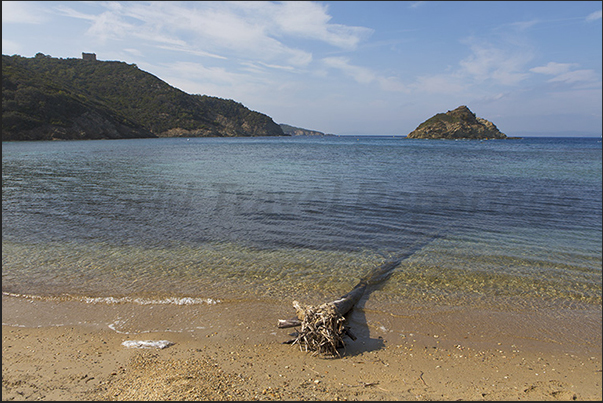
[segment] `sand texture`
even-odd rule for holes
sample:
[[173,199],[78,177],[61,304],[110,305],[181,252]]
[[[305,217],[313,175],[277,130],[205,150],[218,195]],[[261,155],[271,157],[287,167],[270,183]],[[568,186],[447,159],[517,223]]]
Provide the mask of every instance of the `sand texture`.
[[[2,326],[2,400],[601,400],[601,350],[589,348],[576,351],[556,345],[549,348],[542,343],[523,348],[513,338],[479,343],[471,338],[429,333],[428,327],[418,327],[416,333],[400,334],[371,327],[359,332],[356,342],[349,339],[341,358],[321,358],[300,350],[298,346],[283,344],[295,329],[277,329],[275,320],[293,309],[283,306],[250,310],[256,315],[246,315],[244,309],[212,317],[213,325],[193,332],[149,332],[123,335],[108,328],[87,324],[33,327]],[[121,343],[133,340],[167,340],[173,344],[165,348],[128,348]],[[376,323],[369,314],[368,323]],[[10,315],[3,307],[3,314]]]

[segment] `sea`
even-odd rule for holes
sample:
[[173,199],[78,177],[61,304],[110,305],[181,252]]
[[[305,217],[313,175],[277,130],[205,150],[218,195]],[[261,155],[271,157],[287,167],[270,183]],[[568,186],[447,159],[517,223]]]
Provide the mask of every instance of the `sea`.
[[[33,142],[2,142],[2,281],[3,305],[16,301],[86,304],[91,307],[114,306],[192,306],[204,311],[231,301],[272,301],[289,306],[291,300],[326,302],[347,293],[374,268],[395,261],[395,268],[363,297],[361,308],[389,315],[419,311],[476,308],[506,313],[530,312],[531,317],[578,317],[587,311],[591,327],[600,333],[602,293],[602,138],[537,137],[508,140],[422,140],[391,136],[299,136],[295,137],[183,138]],[[6,325],[21,325],[20,319],[11,319]],[[118,331],[123,320],[109,324]]]

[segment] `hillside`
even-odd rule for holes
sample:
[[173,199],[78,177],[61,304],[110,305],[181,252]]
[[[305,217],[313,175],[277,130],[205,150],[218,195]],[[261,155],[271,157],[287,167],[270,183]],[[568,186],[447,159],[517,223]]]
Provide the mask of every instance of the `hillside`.
[[508,137],[499,131],[497,127],[491,122],[485,119],[478,117],[465,106],[461,106],[451,111],[444,113],[439,113],[422,123],[412,132],[408,134],[407,138],[424,139],[504,139]]
[[191,95],[171,86],[153,75],[138,69],[137,65],[114,61],[93,61],[78,59],[58,59],[38,53],[34,58],[2,55],[2,140],[31,140],[119,138],[229,136],[284,136],[282,129],[267,115],[250,110],[236,101],[201,95]]
[[301,135],[312,136],[322,136],[329,135],[322,132],[296,127],[286,124],[280,123],[282,124],[279,124],[283,131],[285,135],[297,136]]

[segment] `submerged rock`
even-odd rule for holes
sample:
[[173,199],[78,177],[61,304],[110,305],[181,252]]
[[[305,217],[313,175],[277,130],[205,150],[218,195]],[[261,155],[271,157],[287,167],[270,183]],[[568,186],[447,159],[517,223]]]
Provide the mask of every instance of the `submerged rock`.
[[444,113],[439,113],[422,123],[412,132],[408,134],[407,138],[422,139],[505,139],[508,137],[504,133],[500,132],[496,126],[491,122],[485,119],[477,117],[468,107],[463,105],[451,111]]

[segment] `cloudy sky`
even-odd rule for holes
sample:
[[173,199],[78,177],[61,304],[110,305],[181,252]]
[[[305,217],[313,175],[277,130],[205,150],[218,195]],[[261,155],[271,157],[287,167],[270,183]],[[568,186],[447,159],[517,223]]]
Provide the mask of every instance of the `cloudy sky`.
[[602,14],[600,1],[518,1],[484,2],[427,1],[411,2],[385,1],[282,2],[136,1],[130,2],[2,1],[2,54],[32,57],[39,52],[59,58],[81,58],[81,52],[96,53],[99,60],[120,60],[137,66],[187,93],[208,95],[235,100],[272,117],[274,121],[335,134],[407,134],[432,115],[466,105],[478,116],[493,121],[506,135],[602,134]]

